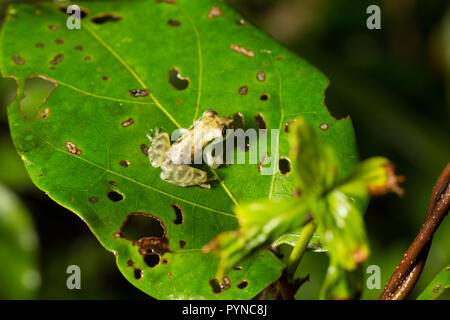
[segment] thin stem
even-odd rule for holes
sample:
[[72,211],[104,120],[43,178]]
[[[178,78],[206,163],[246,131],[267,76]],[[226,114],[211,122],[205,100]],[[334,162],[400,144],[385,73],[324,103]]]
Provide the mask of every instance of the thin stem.
[[305,225],[296,244],[289,257],[287,262],[287,266],[286,270],[288,279],[292,281],[298,266],[305,251],[307,246],[311,239],[317,226],[312,220],[311,222]]
[[449,162],[438,179],[433,189],[426,215],[425,220],[419,232],[393,273],[385,288],[379,298],[381,300],[400,300],[405,298],[413,288],[419,277],[427,258],[433,236],[442,221],[450,210],[450,164]]

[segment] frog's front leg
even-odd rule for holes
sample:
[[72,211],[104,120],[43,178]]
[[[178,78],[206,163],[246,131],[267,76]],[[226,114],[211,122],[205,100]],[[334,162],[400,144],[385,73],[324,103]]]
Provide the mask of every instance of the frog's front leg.
[[155,133],[154,137],[147,135],[151,143],[151,145],[148,151],[148,157],[153,167],[159,167],[161,166],[165,156],[171,146],[169,136],[167,132],[160,133],[159,128],[155,129]]
[[184,187],[189,186],[198,186],[209,189],[210,185],[206,183],[210,180],[207,177],[207,172],[190,166],[185,164],[176,164],[171,163],[167,164],[163,164],[161,167],[162,171],[160,177],[164,180],[170,183],[180,186]]

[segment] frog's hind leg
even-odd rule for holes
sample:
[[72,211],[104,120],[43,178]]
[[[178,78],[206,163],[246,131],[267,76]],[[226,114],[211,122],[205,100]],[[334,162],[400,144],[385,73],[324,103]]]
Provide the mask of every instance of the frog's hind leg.
[[161,175],[161,179],[173,184],[184,187],[191,186],[199,186],[203,188],[210,188],[210,185],[206,183],[208,181],[207,172],[187,165],[167,164],[169,165],[163,165]]
[[151,143],[151,145],[148,151],[148,157],[153,167],[160,167],[166,154],[170,147],[170,141],[169,136],[167,132],[160,133],[159,129],[155,129],[155,133],[154,137],[147,135]]

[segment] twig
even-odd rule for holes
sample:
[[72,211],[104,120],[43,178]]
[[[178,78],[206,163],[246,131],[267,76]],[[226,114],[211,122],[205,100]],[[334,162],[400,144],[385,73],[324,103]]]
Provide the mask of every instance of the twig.
[[381,300],[400,300],[405,298],[413,288],[417,281],[421,273],[426,261],[431,244],[432,238],[437,229],[448,212],[450,208],[450,163],[448,163],[438,179],[433,189],[424,222],[421,229],[405,254],[389,280],[379,298]]

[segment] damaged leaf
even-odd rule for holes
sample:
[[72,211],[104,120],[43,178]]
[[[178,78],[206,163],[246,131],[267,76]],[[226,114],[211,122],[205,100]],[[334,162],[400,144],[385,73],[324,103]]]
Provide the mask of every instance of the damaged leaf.
[[[66,26],[67,15],[56,2],[37,2],[33,4],[13,4],[2,29],[0,46],[2,75],[16,79],[18,86],[17,97],[23,97],[25,79],[38,76],[54,81],[58,86],[36,112],[45,118],[38,117],[28,120],[20,113],[19,98],[7,110],[14,144],[36,186],[47,193],[53,200],[82,217],[105,248],[115,253],[117,265],[125,277],[137,287],[155,298],[168,299],[248,299],[255,296],[281,275],[282,264],[269,250],[256,251],[241,262],[242,271],[233,270],[228,274],[229,288],[219,293],[214,293],[209,282],[215,275],[220,260],[212,254],[204,254],[201,248],[219,234],[239,227],[232,207],[258,199],[276,199],[289,197],[294,192],[294,179],[292,173],[284,175],[275,169],[275,175],[261,175],[256,164],[222,166],[214,172],[219,177],[210,190],[178,187],[160,180],[160,170],[152,167],[146,155],[149,145],[146,135],[156,128],[169,133],[181,127],[187,127],[206,110],[212,108],[222,115],[243,114],[247,128],[255,128],[254,114],[262,114],[265,128],[279,130],[274,150],[268,150],[268,156],[289,157],[287,133],[283,131],[284,124],[302,114],[317,131],[322,123],[328,123],[328,130],[320,132],[339,157],[334,162],[344,176],[357,164],[357,154],[352,126],[349,119],[334,121],[324,105],[324,91],[328,84],[327,78],[303,60],[248,23],[238,24],[243,18],[221,1],[164,0],[159,1],[77,1],[89,15],[81,21],[81,30],[69,30]],[[144,212],[156,217],[165,225],[165,241],[158,244],[168,250],[153,250],[160,253],[159,263],[144,260],[138,244],[147,245],[149,241],[131,241],[120,235],[120,231],[128,216],[135,212]],[[167,74],[175,67],[181,72],[182,90],[175,90]],[[174,205],[183,208],[182,224],[174,223]],[[122,18],[112,21],[94,20],[105,15]],[[254,76],[264,72],[264,82]],[[237,288],[244,279],[248,284],[243,288]],[[167,21],[178,21],[176,28]],[[108,195],[122,195],[111,200]],[[249,152],[258,146],[252,143]],[[357,200],[362,207],[366,200]],[[133,260],[133,268],[126,264]],[[262,94],[270,98],[261,100]]]

